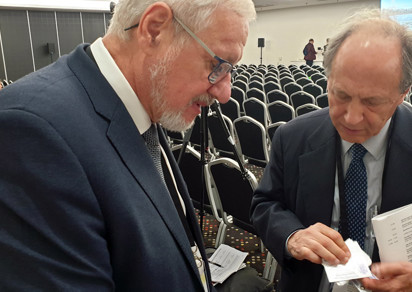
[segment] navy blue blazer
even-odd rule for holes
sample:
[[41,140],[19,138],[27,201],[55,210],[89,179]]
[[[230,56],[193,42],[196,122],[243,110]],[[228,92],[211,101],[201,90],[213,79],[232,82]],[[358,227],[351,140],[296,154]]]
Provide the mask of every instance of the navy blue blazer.
[[[85,53],[86,45],[80,45],[71,54],[62,57],[52,65],[26,76],[0,92],[0,291],[35,291],[203,291],[202,285],[187,236],[171,199],[156,169],[140,134],[123,104],[91,59]],[[206,259],[201,234],[187,188],[162,132],[160,140],[172,166],[179,190],[185,203],[189,224],[204,259]],[[211,284],[208,265],[207,278]]]
[[[308,261],[298,261],[285,256],[285,245],[287,237],[295,230],[305,228],[318,222],[330,226],[332,213],[335,183],[336,159],[336,131],[329,116],[328,108],[298,117],[277,130],[273,139],[269,163],[264,172],[263,178],[255,192],[252,202],[251,219],[257,232],[265,244],[283,268],[280,285],[281,291],[286,292],[312,291],[317,292],[323,269],[321,265],[312,264]],[[381,213],[407,204],[412,203],[412,181],[410,177],[412,173],[412,108],[401,104],[397,109],[393,117],[393,127],[383,181]],[[374,261],[379,261],[378,252],[375,245]]]

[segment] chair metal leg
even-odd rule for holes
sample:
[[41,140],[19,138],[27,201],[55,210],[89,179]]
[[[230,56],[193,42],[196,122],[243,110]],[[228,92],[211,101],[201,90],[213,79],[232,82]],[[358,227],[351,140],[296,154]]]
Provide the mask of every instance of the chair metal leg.
[[221,245],[220,244],[224,243],[226,234],[227,226],[222,220],[219,225],[219,226],[217,234],[215,248],[217,248]]
[[262,275],[263,278],[267,279],[271,282],[275,281],[274,280],[277,266],[277,262],[275,258],[273,257],[269,251],[268,252],[266,258],[265,268],[264,269]]

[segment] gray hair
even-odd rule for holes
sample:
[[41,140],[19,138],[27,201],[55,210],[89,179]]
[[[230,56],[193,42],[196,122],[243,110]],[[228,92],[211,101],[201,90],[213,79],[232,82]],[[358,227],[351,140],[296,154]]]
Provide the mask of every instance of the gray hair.
[[[255,19],[256,13],[252,0],[167,0],[161,1],[170,6],[174,14],[196,33],[210,25],[212,19],[212,15],[216,8],[225,8],[238,14],[247,21],[251,21]],[[125,40],[129,40],[129,31],[124,31],[124,29],[138,23],[144,11],[151,5],[160,1],[154,0],[120,0],[114,10],[114,14],[107,33],[115,35],[121,39]],[[176,25],[176,36],[184,30],[179,25]],[[185,39],[189,39],[189,36],[181,37],[181,45]]]
[[383,13],[378,9],[371,9],[367,10],[363,10],[348,18],[344,24],[341,31],[337,33],[334,37],[330,39],[327,51],[325,52],[323,64],[327,77],[331,72],[334,58],[342,44],[349,36],[363,28],[370,26],[373,26],[379,28],[380,32],[386,36],[390,36],[397,37],[400,41],[402,49],[402,78],[399,87],[401,93],[404,93],[412,84],[412,31],[398,23],[387,15]]

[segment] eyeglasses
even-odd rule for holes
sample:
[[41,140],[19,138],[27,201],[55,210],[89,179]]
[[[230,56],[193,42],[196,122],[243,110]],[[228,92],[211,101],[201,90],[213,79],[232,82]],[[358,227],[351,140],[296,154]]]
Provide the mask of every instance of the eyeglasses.
[[[213,68],[211,73],[208,75],[208,79],[211,84],[215,84],[224,78],[228,74],[234,72],[234,66],[229,62],[219,57],[201,40],[180,20],[174,16],[174,19],[182,26],[184,30],[196,40],[214,59],[218,61],[218,64]],[[126,31],[138,27],[139,23],[136,24],[124,29]]]

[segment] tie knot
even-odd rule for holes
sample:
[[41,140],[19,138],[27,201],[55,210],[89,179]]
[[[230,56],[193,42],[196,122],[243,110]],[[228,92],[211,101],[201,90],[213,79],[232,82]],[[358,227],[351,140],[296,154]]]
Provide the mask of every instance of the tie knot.
[[352,159],[355,160],[359,160],[363,159],[363,158],[367,151],[362,144],[361,144],[356,143],[351,146],[352,152]]
[[152,124],[150,128],[145,132],[143,133],[143,137],[148,145],[152,146],[156,146],[160,143],[159,142],[157,131],[155,124]]

